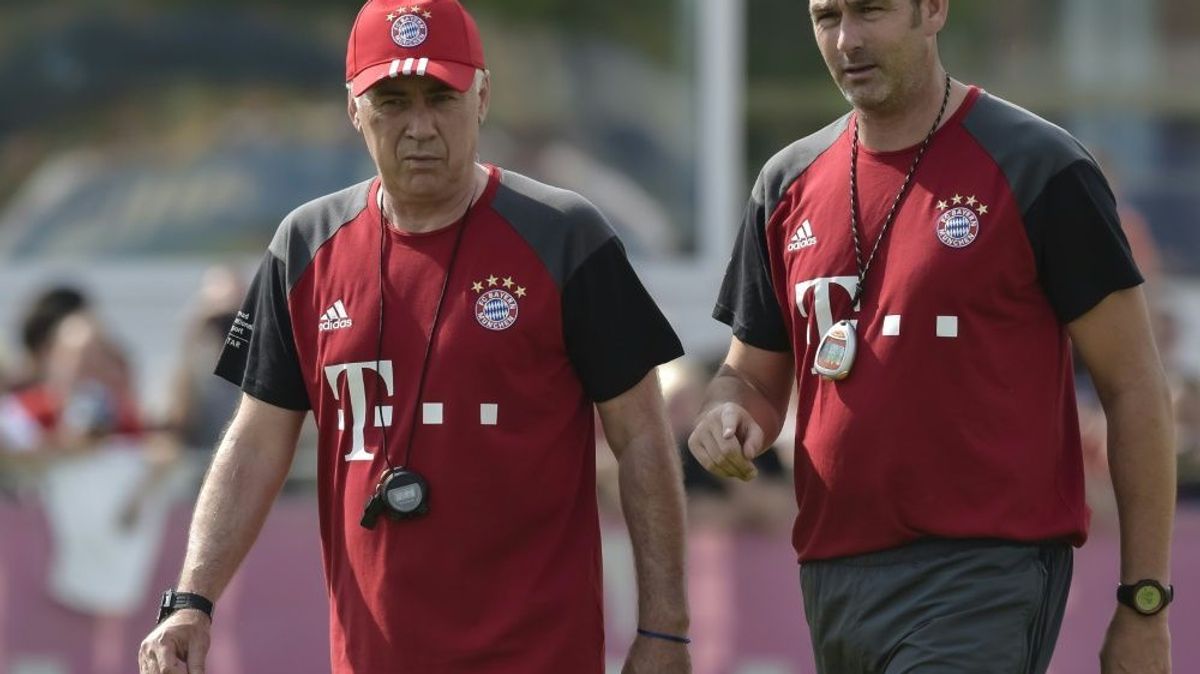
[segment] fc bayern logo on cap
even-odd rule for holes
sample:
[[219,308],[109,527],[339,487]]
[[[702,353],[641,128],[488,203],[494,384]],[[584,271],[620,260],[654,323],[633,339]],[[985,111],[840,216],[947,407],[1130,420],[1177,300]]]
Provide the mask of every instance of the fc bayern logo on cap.
[[424,20],[415,14],[404,14],[392,24],[391,35],[393,41],[402,48],[413,48],[422,44],[428,36],[428,27]]
[[478,322],[487,329],[497,331],[506,329],[512,326],[517,319],[519,306],[516,299],[507,291],[500,289],[494,289],[484,293],[478,298],[475,309]]
[[971,244],[977,238],[980,228],[980,220],[972,209],[965,207],[955,207],[944,212],[939,218],[937,224],[937,236],[942,243],[952,248],[962,248]]

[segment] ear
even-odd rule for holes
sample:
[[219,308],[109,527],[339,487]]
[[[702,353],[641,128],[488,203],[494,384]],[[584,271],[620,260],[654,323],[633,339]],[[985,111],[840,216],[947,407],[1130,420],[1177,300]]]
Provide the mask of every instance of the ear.
[[490,105],[490,72],[485,69],[479,92],[479,110],[478,121],[481,126],[486,119]]
[[361,133],[361,123],[358,116],[358,104],[356,99],[353,95],[351,90],[348,87],[347,92],[347,113],[352,125],[357,132]]
[[920,5],[920,12],[925,33],[929,37],[935,37],[944,27],[948,19],[950,0],[921,0]]

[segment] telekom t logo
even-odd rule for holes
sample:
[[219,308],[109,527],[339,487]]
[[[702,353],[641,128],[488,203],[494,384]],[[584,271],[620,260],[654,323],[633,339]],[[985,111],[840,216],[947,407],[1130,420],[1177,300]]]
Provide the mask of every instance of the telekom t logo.
[[[839,276],[803,281],[795,285],[795,299],[800,315],[807,319],[809,315],[805,300],[807,293],[811,290],[813,295],[812,308],[816,318],[819,338],[827,333],[834,323],[831,306],[831,288],[838,287],[845,292],[847,300],[852,299],[857,289],[858,283],[858,276]],[[812,344],[811,328],[806,328],[806,343]],[[861,311],[861,306],[856,306],[852,308],[856,312]]]
[[[386,397],[392,397],[394,390],[393,363],[389,360],[382,360],[330,365],[325,367],[324,371],[335,400],[340,400],[339,381],[344,372],[346,378],[352,426],[352,447],[350,452],[344,457],[346,461],[371,461],[375,455],[366,450],[364,436],[367,417],[366,379],[365,372],[370,371],[381,380]],[[375,427],[392,426],[393,407],[389,405],[376,405],[374,411]],[[338,410],[338,430],[346,430],[345,408]]]

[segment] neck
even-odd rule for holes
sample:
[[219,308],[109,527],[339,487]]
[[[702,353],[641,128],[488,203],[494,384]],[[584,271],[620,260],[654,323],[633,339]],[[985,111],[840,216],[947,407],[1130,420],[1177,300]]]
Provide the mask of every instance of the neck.
[[[911,147],[922,142],[929,133],[941,107],[944,94],[946,73],[939,67],[918,89],[910,94],[904,102],[885,109],[856,109],[860,141],[863,146],[876,151],[893,151]],[[965,99],[969,90],[966,85],[952,80],[949,100],[939,125],[945,125]]]
[[399,231],[409,233],[424,233],[438,230],[456,223],[483,191],[488,179],[487,170],[473,163],[470,173],[460,187],[444,198],[418,201],[396,199],[385,183],[381,186],[382,202],[382,211],[390,227]]

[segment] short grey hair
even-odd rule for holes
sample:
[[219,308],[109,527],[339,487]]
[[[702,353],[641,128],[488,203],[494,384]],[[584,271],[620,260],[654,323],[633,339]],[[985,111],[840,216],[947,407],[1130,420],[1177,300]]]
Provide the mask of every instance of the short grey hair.
[[488,75],[488,71],[484,69],[476,69],[475,71],[474,78],[471,90],[477,94],[481,92],[483,84]]

